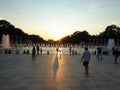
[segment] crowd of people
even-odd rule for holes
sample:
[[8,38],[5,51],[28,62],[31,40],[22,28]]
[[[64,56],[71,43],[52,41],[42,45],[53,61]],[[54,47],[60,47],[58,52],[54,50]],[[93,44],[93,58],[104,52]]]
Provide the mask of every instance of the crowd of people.
[[[27,50],[23,50],[23,54],[30,54],[31,52],[32,56],[32,59],[35,59],[35,55],[42,55],[43,52],[42,47],[41,47],[38,45],[35,46],[34,44],[31,51],[28,49]],[[106,54],[105,53],[101,47],[99,47],[93,52],[91,52],[91,55],[96,55],[96,57],[98,60],[99,61],[103,61],[103,58],[104,60],[103,54],[108,55]],[[116,64],[119,62],[117,61],[120,54],[120,50],[119,52],[118,48],[113,48],[112,52],[114,53],[112,53],[114,56],[114,63]],[[79,55],[80,53],[81,52],[77,52],[76,48],[75,50],[72,46],[70,46],[68,52],[69,50],[69,54],[72,55]],[[4,53],[1,49],[0,52],[0,53],[11,54],[13,53],[13,50],[11,49],[4,49]],[[61,56],[62,52],[62,51],[60,47],[56,47],[56,53],[59,53]],[[15,52],[15,54],[19,54],[20,52],[21,51],[17,48]],[[49,49],[46,53],[46,54],[50,54],[50,53]]]
[[69,49],[69,54],[72,55],[77,55],[78,54],[77,50],[73,50],[75,49],[71,46]]
[[[89,73],[89,64],[91,57],[93,54],[94,52],[94,56],[95,54],[98,61],[103,61],[104,60],[103,53],[104,55],[102,48],[100,47],[98,47],[95,51],[91,53],[88,49],[88,47],[85,47],[85,50],[82,54],[81,52],[82,55],[81,60],[83,63],[83,65],[85,69],[85,75],[88,75]],[[41,47],[37,45],[38,46],[33,45],[32,49],[31,54],[32,61],[35,61],[36,55],[42,55],[42,51],[43,51]],[[118,58],[120,54],[120,50],[119,52],[118,48],[113,48],[112,53],[114,56],[114,63],[117,64],[118,64]],[[76,50],[75,51],[73,47],[69,47],[69,54],[72,55],[78,55],[78,52]],[[58,56],[61,60],[62,49],[60,47],[56,47],[56,55],[60,55]],[[11,54],[13,51],[10,49],[5,49],[4,52],[6,54]],[[24,49],[23,54],[30,54],[30,53],[29,49],[25,50]],[[20,52],[18,48],[17,47],[15,54],[19,54]],[[51,52],[47,51],[47,55],[48,54]],[[1,49],[0,52],[1,54]]]

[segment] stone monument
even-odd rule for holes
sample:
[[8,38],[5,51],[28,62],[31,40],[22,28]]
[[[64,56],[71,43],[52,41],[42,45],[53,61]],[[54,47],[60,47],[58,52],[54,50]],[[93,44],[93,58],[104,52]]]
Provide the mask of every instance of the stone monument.
[[8,34],[6,35],[3,34],[2,37],[2,48],[10,48],[10,39]]
[[114,46],[115,48],[115,40],[114,39],[110,39],[109,38],[108,43],[107,49],[110,55],[111,54],[113,53],[112,49],[113,49]]

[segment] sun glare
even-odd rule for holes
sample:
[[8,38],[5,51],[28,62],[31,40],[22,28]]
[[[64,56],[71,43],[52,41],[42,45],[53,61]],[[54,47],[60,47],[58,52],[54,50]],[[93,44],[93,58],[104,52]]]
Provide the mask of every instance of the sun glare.
[[62,38],[64,34],[64,31],[62,30],[56,30],[54,34],[54,40],[58,40]]

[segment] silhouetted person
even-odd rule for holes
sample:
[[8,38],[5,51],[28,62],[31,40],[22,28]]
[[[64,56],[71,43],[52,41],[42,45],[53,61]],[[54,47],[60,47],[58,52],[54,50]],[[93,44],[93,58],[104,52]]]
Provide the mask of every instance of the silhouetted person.
[[5,50],[5,54],[7,54],[8,53],[6,48]]
[[69,49],[69,53],[70,55],[72,51],[72,47],[70,47]]
[[37,46],[37,53],[39,56],[39,46]]
[[94,51],[94,55],[96,55],[96,51]]
[[48,52],[47,50],[47,54],[50,54],[49,50]]
[[40,54],[42,54],[42,47],[40,50]]
[[75,55],[77,55],[77,51],[75,49]]
[[11,54],[11,50],[9,48],[8,53],[9,54]]
[[115,64],[119,63],[117,61],[119,54],[118,48],[116,48],[114,52],[115,58],[114,60]]
[[23,54],[26,54],[26,51],[24,49]]
[[112,54],[115,55],[115,47],[113,47],[112,50]]
[[59,48],[58,46],[56,49],[56,54],[58,54]]
[[84,52],[83,53],[82,58],[81,56],[81,61],[83,61],[83,65],[85,68],[85,74],[88,75],[89,70],[88,66],[91,56],[90,52],[89,52],[87,47],[86,47]]
[[74,55],[74,49],[72,49],[72,55]]
[[19,54],[20,52],[18,48],[16,50],[16,54]]
[[33,46],[32,51],[32,59],[35,60],[35,56],[36,52],[35,46]]
[[103,59],[102,54],[102,50],[100,46],[98,49],[98,56],[97,54],[98,60],[102,60]]
[[27,54],[30,54],[29,50],[27,50]]

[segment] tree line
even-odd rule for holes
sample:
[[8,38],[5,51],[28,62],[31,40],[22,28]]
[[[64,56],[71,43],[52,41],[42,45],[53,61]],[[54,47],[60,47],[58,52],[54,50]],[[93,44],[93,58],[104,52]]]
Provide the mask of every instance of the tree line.
[[[34,43],[41,43],[46,42],[43,38],[37,35],[32,34],[34,35],[30,35],[26,33],[22,30],[19,28],[17,28],[9,22],[5,20],[0,20],[0,39],[1,37],[2,39],[2,35],[5,34],[6,36],[8,33],[12,42],[13,43],[31,43],[29,42]],[[1,42],[1,39],[0,40]]]
[[[99,33],[99,35],[91,35],[86,31],[88,30],[81,31],[77,31],[72,34],[73,35],[68,35],[56,41],[52,41],[53,44],[54,43],[61,43],[65,44],[63,43],[79,44],[89,44],[87,43],[91,44],[89,43],[96,44],[105,44],[105,41],[107,44],[108,39],[113,38],[111,39],[115,39],[116,42],[120,43],[120,27],[119,27],[115,25],[109,25],[111,26],[107,26],[104,31]],[[41,37],[42,36],[36,35],[30,35],[26,33],[22,30],[19,28],[17,28],[9,22],[5,20],[0,20],[0,38],[2,38],[3,33],[4,34],[6,34],[4,35],[9,34],[10,38],[13,44],[14,43],[52,43],[50,42],[48,42]],[[0,40],[1,42],[1,39]]]
[[100,45],[101,43],[101,45],[106,44],[107,44],[109,38],[110,39],[115,39],[115,43],[116,42],[120,44],[120,27],[119,27],[115,25],[109,25],[111,26],[107,26],[105,29],[105,31],[99,33],[99,35],[90,35],[86,30],[82,31],[77,31],[75,32],[71,35],[66,36],[56,42],[61,43],[65,43],[80,44],[81,43],[86,44],[90,44],[91,43]]

